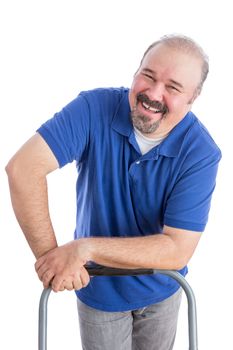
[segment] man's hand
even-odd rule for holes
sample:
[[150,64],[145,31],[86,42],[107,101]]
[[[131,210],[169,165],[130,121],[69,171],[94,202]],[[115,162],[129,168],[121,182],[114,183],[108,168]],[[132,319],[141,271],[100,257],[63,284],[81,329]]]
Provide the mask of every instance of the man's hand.
[[38,259],[35,265],[35,268],[40,280],[42,281],[45,288],[46,288],[50,285],[54,292],[63,291],[64,289],[71,290],[78,290],[88,285],[90,278],[88,273],[84,266],[87,261],[81,258],[81,254],[79,247],[79,241],[75,240],[57,248],[53,249]]

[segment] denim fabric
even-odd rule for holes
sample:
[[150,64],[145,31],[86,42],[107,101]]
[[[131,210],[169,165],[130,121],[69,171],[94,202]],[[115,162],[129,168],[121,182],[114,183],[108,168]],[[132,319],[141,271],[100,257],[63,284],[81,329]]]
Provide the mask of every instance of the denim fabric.
[[106,312],[97,310],[84,304],[78,299],[79,324],[83,350],[168,350],[172,350],[175,339],[178,315],[181,299],[182,292],[180,288],[176,293],[167,299],[159,303],[148,306],[137,310],[122,312]]

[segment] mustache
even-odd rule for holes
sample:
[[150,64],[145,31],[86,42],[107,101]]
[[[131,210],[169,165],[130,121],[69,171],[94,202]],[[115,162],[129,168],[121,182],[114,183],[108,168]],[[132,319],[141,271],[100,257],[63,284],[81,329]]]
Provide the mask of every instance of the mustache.
[[151,107],[159,110],[163,115],[169,112],[168,107],[160,102],[155,100],[153,101],[148,98],[146,94],[140,93],[137,96],[137,101],[142,102],[144,102]]

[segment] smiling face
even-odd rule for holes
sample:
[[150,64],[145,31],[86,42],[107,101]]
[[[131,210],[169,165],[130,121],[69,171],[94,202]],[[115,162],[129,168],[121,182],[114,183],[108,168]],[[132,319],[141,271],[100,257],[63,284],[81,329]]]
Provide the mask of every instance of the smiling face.
[[200,58],[169,46],[165,44],[158,44],[147,53],[135,75],[129,94],[129,99],[131,110],[131,117],[133,125],[146,136],[152,138],[158,135],[166,134],[176,125],[180,122],[191,108],[193,102],[198,95],[197,88],[201,80],[202,62]]

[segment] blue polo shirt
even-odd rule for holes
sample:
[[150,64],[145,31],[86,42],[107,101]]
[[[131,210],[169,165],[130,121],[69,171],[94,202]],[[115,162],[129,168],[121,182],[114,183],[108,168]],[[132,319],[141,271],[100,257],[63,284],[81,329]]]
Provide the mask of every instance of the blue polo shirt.
[[[221,157],[221,152],[206,129],[192,112],[188,113],[163,142],[142,156],[136,141],[130,117],[130,108],[128,98],[129,89],[123,88],[104,88],[83,92],[75,99],[37,130],[51,148],[61,167],[70,162],[76,161],[78,174],[77,183],[77,216],[74,238],[99,236],[104,237],[137,237],[161,233],[164,225],[189,230],[202,232],[207,222],[211,198],[215,185],[218,163]],[[180,287],[173,279],[163,275],[154,276],[94,277],[86,288],[76,292],[79,298],[89,306],[105,311],[123,311],[140,308],[153,303],[159,302],[172,295]],[[180,272],[184,275],[188,272],[185,266]]]

